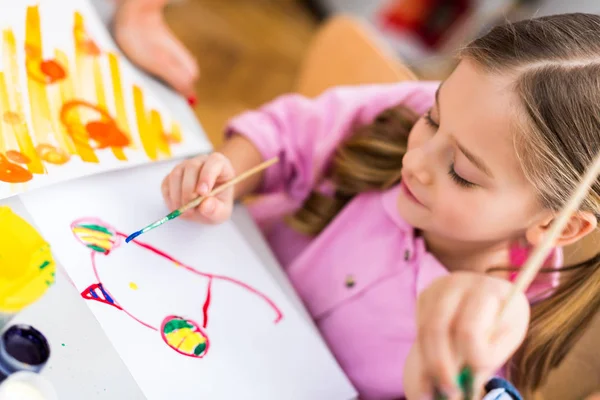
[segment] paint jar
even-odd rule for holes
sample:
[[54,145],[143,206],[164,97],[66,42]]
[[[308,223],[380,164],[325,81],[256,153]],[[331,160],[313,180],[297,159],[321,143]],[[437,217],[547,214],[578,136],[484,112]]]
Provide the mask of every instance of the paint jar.
[[50,381],[41,375],[33,372],[22,371],[13,374],[0,385],[0,400],[58,400],[58,396]]
[[51,253],[49,245],[35,229],[26,221],[15,213],[8,206],[0,206],[0,329],[7,324],[14,315],[40,298],[55,281],[55,275],[56,265]]
[[0,383],[12,374],[21,371],[37,373],[45,366],[50,356],[50,347],[44,335],[32,326],[19,324],[11,326],[3,333],[0,339]]

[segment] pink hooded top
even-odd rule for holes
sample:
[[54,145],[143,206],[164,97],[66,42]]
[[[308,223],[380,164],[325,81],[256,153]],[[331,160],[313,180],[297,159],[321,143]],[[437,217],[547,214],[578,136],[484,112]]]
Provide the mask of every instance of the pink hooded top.
[[[404,396],[403,379],[405,361],[416,336],[415,312],[418,294],[434,280],[450,272],[428,251],[422,238],[415,236],[413,227],[402,219],[397,210],[398,185],[386,191],[366,193],[356,196],[316,238],[307,238],[286,227],[282,221],[282,216],[296,210],[308,196],[312,189],[321,185],[320,179],[327,168],[338,144],[351,133],[355,125],[370,123],[378,113],[389,107],[402,103],[420,114],[432,106],[439,82],[405,82],[396,84],[341,87],[329,90],[314,100],[291,94],[283,96],[257,110],[245,112],[228,123],[227,134],[238,133],[250,139],[265,159],[279,155],[281,162],[267,170],[260,191],[262,199],[249,207],[250,211],[337,360],[363,399],[396,399]],[[531,290],[544,290],[554,283],[547,280]],[[562,262],[559,250],[554,252],[553,261],[557,267]]]

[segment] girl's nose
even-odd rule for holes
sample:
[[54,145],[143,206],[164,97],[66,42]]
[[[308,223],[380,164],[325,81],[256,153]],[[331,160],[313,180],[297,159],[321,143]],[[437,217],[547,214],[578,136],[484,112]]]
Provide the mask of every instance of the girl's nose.
[[418,181],[421,185],[430,185],[433,181],[433,176],[429,166],[427,164],[425,154],[421,148],[415,148],[406,153],[403,159],[403,168],[408,176],[412,177]]

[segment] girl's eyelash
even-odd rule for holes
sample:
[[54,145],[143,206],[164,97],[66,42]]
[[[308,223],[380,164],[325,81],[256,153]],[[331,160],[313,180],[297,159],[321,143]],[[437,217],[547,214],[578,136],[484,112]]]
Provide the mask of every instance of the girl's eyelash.
[[432,119],[431,114],[431,109],[429,109],[424,115],[423,117],[426,123],[432,127],[437,128],[435,129],[439,128],[439,124],[438,124]]
[[472,188],[476,186],[475,184],[464,179],[456,173],[455,169],[454,168],[454,164],[451,164],[448,173],[453,180],[454,182],[463,187],[468,188]]
[[[448,173],[455,183],[462,187],[467,188],[472,188],[476,186],[476,184],[466,180],[456,173],[454,168],[454,164],[451,164]],[[435,122],[431,116],[432,109],[429,109],[423,116],[425,123],[430,126],[436,129],[439,129],[439,124]]]

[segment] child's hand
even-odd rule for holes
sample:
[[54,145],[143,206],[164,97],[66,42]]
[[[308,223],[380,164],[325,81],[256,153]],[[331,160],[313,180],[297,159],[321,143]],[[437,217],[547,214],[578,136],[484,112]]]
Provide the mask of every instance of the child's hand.
[[405,372],[406,389],[414,394],[412,398],[431,392],[434,385],[443,391],[450,398],[461,398],[457,380],[462,367],[469,366],[475,377],[474,393],[478,393],[485,382],[500,369],[520,345],[524,339],[529,321],[529,304],[524,294],[519,294],[509,306],[502,321],[497,321],[500,310],[511,288],[512,284],[505,280],[475,273],[457,272],[436,281],[420,295],[418,305],[418,336],[406,367],[414,370]]
[[[233,179],[236,174],[228,158],[221,154],[215,152],[208,156],[202,155],[185,161],[175,167],[164,179],[161,186],[163,197],[168,207],[172,211],[184,205],[198,196],[208,194],[216,185]],[[232,187],[226,189],[214,197],[208,197],[199,206],[184,213],[181,217],[187,219],[209,224],[221,223],[230,218],[233,206],[234,189]]]
[[128,0],[120,2],[114,20],[114,32],[116,41],[125,54],[135,63],[150,73],[164,80],[177,91],[185,96],[191,104],[195,102],[194,84],[199,74],[198,66],[194,58],[180,41],[176,38],[163,19],[163,7],[166,0]]

